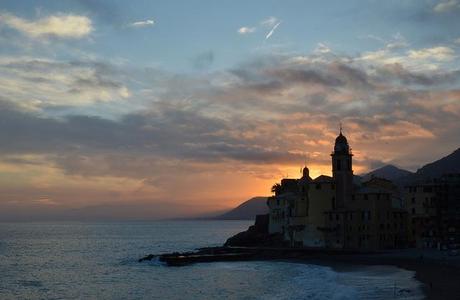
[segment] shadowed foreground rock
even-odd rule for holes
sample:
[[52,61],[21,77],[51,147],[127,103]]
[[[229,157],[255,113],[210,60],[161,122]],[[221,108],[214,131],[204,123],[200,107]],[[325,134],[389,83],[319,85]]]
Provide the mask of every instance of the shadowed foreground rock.
[[265,215],[257,215],[256,218],[255,224],[249,227],[247,231],[241,232],[229,238],[223,246],[230,247],[260,247],[264,246],[269,247],[282,247],[287,245],[283,240],[283,236],[280,234],[268,234],[268,214]]

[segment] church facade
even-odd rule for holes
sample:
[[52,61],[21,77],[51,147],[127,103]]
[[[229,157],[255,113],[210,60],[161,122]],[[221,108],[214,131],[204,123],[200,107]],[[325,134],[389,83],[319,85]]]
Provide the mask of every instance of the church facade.
[[383,179],[374,178],[362,183],[355,179],[353,172],[353,155],[347,140],[340,129],[340,133],[337,137],[331,157],[332,177],[324,175],[312,179],[309,174],[309,170],[305,165],[301,179],[282,179],[280,183],[273,186],[274,196],[268,198],[267,203],[269,207],[269,233],[282,233],[285,241],[293,246],[372,250],[406,247],[407,241],[407,215],[397,188],[390,182]]

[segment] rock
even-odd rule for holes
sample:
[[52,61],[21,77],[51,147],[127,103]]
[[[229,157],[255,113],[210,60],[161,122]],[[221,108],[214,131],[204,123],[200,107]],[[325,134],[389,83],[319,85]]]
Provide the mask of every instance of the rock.
[[230,246],[237,247],[249,247],[264,246],[268,247],[281,246],[286,246],[286,244],[283,240],[283,236],[280,234],[268,234],[268,215],[257,215],[255,224],[249,227],[248,230],[239,233],[228,239],[224,245],[226,247]]
[[139,259],[138,262],[147,261],[145,260],[150,261],[153,259],[157,257],[157,255],[150,254],[144,257]]

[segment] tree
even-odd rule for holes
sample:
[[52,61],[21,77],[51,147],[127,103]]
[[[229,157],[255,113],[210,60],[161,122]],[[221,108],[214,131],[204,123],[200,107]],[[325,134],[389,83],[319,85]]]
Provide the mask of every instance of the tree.
[[281,185],[278,183],[277,183],[273,185],[271,189],[271,192],[275,194],[275,195],[279,195],[281,191]]

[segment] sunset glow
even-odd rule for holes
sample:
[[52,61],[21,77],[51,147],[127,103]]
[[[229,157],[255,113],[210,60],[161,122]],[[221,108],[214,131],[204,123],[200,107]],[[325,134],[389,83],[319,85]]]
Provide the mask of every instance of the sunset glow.
[[273,184],[286,177],[299,178],[301,168],[307,163],[312,177],[331,174],[330,155],[341,121],[354,155],[354,174],[361,174],[389,163],[412,171],[459,148],[460,130],[460,9],[439,5],[447,1],[390,1],[336,2],[327,9],[320,7],[320,1],[292,1],[289,5],[283,1],[226,1],[218,5],[211,1],[149,1],[131,5],[124,1],[6,1],[0,4],[0,187],[0,219],[29,219],[66,218],[70,211],[111,211],[115,217],[131,219],[164,218],[195,215],[233,207],[254,196],[268,196]]

